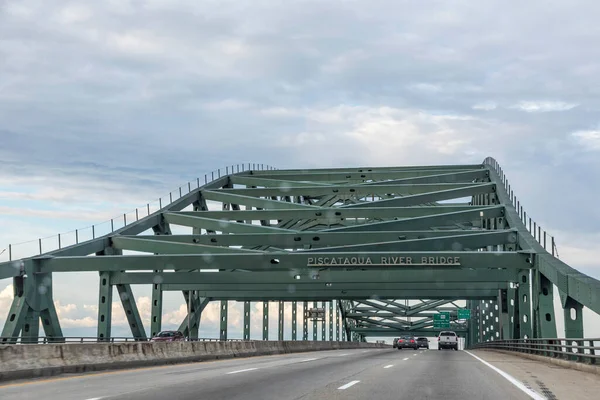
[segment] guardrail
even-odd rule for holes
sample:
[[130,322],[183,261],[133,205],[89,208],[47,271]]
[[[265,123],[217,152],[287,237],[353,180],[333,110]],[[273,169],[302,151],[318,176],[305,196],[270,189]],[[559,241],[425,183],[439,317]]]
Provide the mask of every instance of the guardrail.
[[[39,337],[35,338],[9,337],[0,337],[0,344],[47,344],[70,343],[110,343],[133,342],[147,342],[151,340],[151,338],[121,337],[99,338],[101,337]],[[234,341],[245,341],[242,339],[230,339],[222,340],[218,338],[191,338],[193,339],[186,338],[185,341],[201,341],[205,342]]]
[[555,257],[559,259],[558,251],[554,237],[549,235],[545,230],[530,217],[524,209],[520,202],[515,195],[504,172],[497,161],[491,157],[487,157],[482,164],[492,167],[499,176],[503,183],[504,188],[517,212],[522,222],[536,241]]
[[518,339],[510,340],[492,341],[475,344],[470,348],[477,349],[492,349],[512,351],[529,354],[544,356],[551,358],[569,360],[594,365],[600,365],[600,338],[542,338],[538,339]]
[[47,252],[58,250],[62,248],[81,243],[107,235],[128,225],[152,214],[167,206],[200,187],[228,175],[248,171],[277,170],[270,165],[255,163],[243,163],[222,168],[199,177],[182,185],[167,195],[159,198],[155,201],[100,223],[51,236],[23,242],[10,244],[5,248],[0,248],[0,262],[12,261],[37,256]]

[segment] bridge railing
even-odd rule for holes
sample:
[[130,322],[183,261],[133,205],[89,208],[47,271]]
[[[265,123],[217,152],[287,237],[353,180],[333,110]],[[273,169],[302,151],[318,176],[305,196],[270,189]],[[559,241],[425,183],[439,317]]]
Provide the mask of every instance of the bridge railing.
[[542,338],[538,339],[522,339],[504,340],[484,342],[473,345],[471,348],[476,349],[482,349],[503,350],[536,355],[580,362],[595,365],[600,365],[600,338]]
[[[0,337],[0,345],[25,344],[46,344],[69,343],[87,343],[91,344],[104,343],[140,342],[147,342],[151,341],[151,338],[123,337],[112,337],[108,338],[92,337],[39,337],[35,338],[25,337]],[[216,342],[223,341],[245,341],[242,339],[229,339],[223,340],[219,338],[185,338],[186,341]]]
[[128,225],[152,214],[178,200],[192,191],[197,189],[222,177],[231,174],[254,170],[272,170],[277,169],[269,165],[254,163],[244,163],[228,166],[211,172],[186,183],[165,195],[150,203],[100,223],[51,236],[23,242],[10,244],[5,248],[0,247],[0,262],[12,261],[36,256],[107,235]]
[[482,164],[492,167],[502,180],[504,188],[523,223],[536,241],[555,257],[559,258],[558,250],[556,244],[555,238],[542,229],[540,225],[529,216],[515,195],[507,178],[499,164],[493,157],[487,157]]

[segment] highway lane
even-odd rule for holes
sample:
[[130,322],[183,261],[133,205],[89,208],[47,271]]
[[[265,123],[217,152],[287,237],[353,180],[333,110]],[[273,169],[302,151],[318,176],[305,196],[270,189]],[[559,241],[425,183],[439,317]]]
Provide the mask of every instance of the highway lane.
[[138,400],[191,399],[197,400],[242,399],[258,400],[281,399],[415,399],[420,398],[439,399],[527,399],[531,398],[493,370],[463,351],[411,350],[388,349],[360,349],[302,353],[207,362],[90,374],[24,382],[0,386],[0,398],[67,400]]

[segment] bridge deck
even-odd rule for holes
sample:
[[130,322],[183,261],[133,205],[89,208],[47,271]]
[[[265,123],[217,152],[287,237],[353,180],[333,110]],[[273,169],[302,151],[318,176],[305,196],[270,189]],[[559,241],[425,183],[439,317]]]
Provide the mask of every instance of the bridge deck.
[[[423,398],[464,399],[530,399],[529,395],[481,361],[464,351],[404,350],[386,348],[340,350],[248,358],[89,374],[32,381],[0,386],[0,398],[81,400],[86,399],[141,399],[146,400],[174,398],[179,399],[279,399],[409,399]],[[598,389],[598,376],[561,368],[512,356],[484,351],[475,351],[471,353],[500,368],[548,399],[585,399],[594,398],[592,391]]]

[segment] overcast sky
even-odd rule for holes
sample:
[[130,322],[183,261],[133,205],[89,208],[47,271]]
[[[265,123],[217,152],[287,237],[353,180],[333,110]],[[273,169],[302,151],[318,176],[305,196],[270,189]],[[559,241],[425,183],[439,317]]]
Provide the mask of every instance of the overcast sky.
[[[0,252],[10,243],[27,241],[103,221],[163,196],[188,181],[226,165],[255,162],[286,168],[371,165],[375,166],[480,162],[488,155],[500,161],[521,203],[538,223],[556,237],[561,258],[587,274],[600,278],[600,212],[596,204],[600,194],[600,91],[599,4],[593,1],[552,2],[462,1],[217,1],[117,0],[94,2],[0,0],[0,227]],[[74,278],[58,278],[56,283],[72,290],[56,290],[55,296],[75,321],[95,317],[96,277],[73,288]],[[9,290],[0,295],[0,321],[4,320]],[[177,313],[181,295],[170,302],[168,312]],[[11,282],[0,281],[0,292]]]

